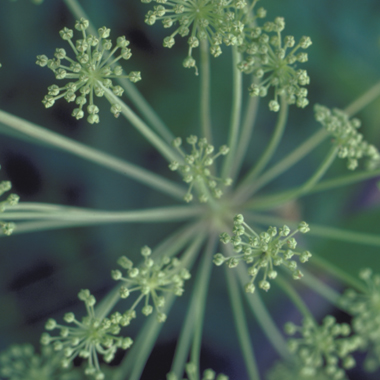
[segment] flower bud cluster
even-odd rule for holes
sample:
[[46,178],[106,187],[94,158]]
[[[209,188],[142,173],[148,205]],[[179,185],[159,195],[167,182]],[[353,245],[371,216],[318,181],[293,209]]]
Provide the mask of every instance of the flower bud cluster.
[[380,154],[376,147],[363,140],[363,135],[356,130],[361,126],[360,120],[355,118],[350,120],[348,115],[341,110],[335,108],[331,110],[324,106],[316,104],[314,108],[316,120],[321,123],[326,130],[334,137],[334,144],[339,147],[338,156],[343,159],[347,158],[347,165],[348,169],[353,170],[358,166],[358,160],[364,157],[368,158],[366,163],[369,170],[374,169],[380,165]]
[[[175,43],[175,38],[178,34],[182,37],[188,37],[188,56],[183,62],[183,66],[187,68],[195,68],[197,74],[196,62],[192,55],[192,50],[198,47],[201,40],[207,40],[210,44],[210,52],[215,58],[222,54],[221,45],[232,46],[238,46],[242,44],[244,37],[244,28],[247,21],[252,22],[259,17],[265,17],[265,11],[261,7],[255,16],[251,16],[251,12],[258,0],[236,0],[232,1],[218,0],[195,0],[191,1],[175,0],[171,1],[161,0],[154,0],[152,1],[158,4],[146,14],[145,21],[148,25],[152,25],[157,21],[161,21],[165,28],[177,27],[174,31],[164,39],[163,43],[164,47],[171,48]],[[141,0],[144,3],[149,3],[153,0]]]
[[[46,66],[54,72],[56,79],[73,80],[62,87],[54,84],[48,88],[48,93],[42,101],[46,108],[53,106],[56,100],[63,98],[68,102],[74,102],[78,106],[73,111],[72,116],[78,119],[84,118],[84,108],[88,114],[87,121],[92,124],[99,123],[99,109],[94,103],[94,95],[98,97],[107,96],[105,89],[111,89],[113,94],[120,97],[124,90],[119,86],[113,84],[112,79],[117,78],[126,78],[135,83],[141,79],[140,72],[131,72],[127,76],[123,72],[123,67],[115,64],[121,59],[128,60],[133,56],[129,47],[129,42],[124,36],[118,37],[114,48],[109,36],[111,30],[105,27],[99,28],[97,37],[86,32],[89,26],[89,20],[82,18],[75,23],[75,29],[82,33],[82,38],[77,40],[73,44],[73,30],[65,28],[60,31],[61,38],[68,42],[75,55],[75,59],[70,58],[63,48],[56,49],[53,59],[48,59],[47,55],[38,55],[36,63],[42,67]],[[111,103],[111,111],[117,118],[121,111],[121,106],[108,99]],[[113,57],[118,50],[120,50],[119,56]]]
[[[313,369],[313,374],[304,373],[302,372],[303,368],[299,361],[295,360],[291,362],[279,362],[275,364],[267,374],[266,380],[330,380],[330,377],[321,369]],[[347,380],[349,379],[345,376],[340,380]]]
[[62,367],[67,368],[77,356],[88,360],[88,366],[85,371],[85,374],[92,376],[97,380],[102,380],[105,378],[103,373],[100,369],[98,355],[102,355],[104,361],[108,363],[112,361],[118,348],[126,349],[130,347],[133,342],[131,338],[118,336],[122,325],[118,312],[108,318],[97,319],[94,309],[96,301],[95,297],[87,289],[79,291],[78,298],[85,303],[87,314],[81,321],[77,320],[74,314],[70,312],[65,314],[63,319],[68,324],[73,324],[73,327],[59,324],[52,318],[48,320],[45,327],[48,330],[60,329],[60,336],[51,336],[47,333],[43,333],[41,337],[41,343],[44,345],[51,345],[57,351],[62,351],[64,356],[61,362]]
[[[184,281],[191,277],[189,272],[186,268],[182,267],[180,261],[176,258],[171,259],[167,257],[163,257],[156,263],[151,257],[151,249],[145,245],[141,250],[141,254],[144,258],[144,262],[138,267],[133,267],[133,262],[125,256],[119,257],[118,264],[127,272],[124,277],[120,270],[113,270],[111,273],[113,279],[124,282],[120,289],[120,294],[121,298],[127,298],[131,293],[136,292],[140,293],[138,297],[130,309],[125,312],[124,316],[129,316],[130,319],[135,317],[135,307],[144,299],[144,305],[141,310],[144,315],[149,316],[153,311],[153,307],[157,312],[156,317],[159,322],[164,322],[166,319],[166,314],[161,311],[165,303],[165,296],[158,294],[172,293],[178,296],[182,296],[184,289]],[[153,306],[150,303],[152,300]]]
[[345,369],[352,369],[356,364],[355,360],[351,354],[361,346],[361,339],[356,336],[348,336],[352,333],[349,324],[338,324],[333,316],[325,317],[321,326],[317,326],[314,321],[308,318],[304,319],[302,326],[297,326],[290,322],[285,325],[285,332],[290,335],[298,333],[303,337],[289,339],[288,346],[291,352],[296,354],[301,364],[300,375],[313,377],[317,373],[322,370],[330,380],[339,380],[345,378]]
[[304,36],[296,43],[294,37],[289,35],[282,37],[282,32],[285,27],[285,22],[283,18],[278,17],[272,22],[266,22],[263,27],[253,26],[245,29],[245,42],[238,48],[244,55],[244,60],[238,64],[238,69],[247,74],[252,74],[255,79],[249,90],[250,95],[264,97],[266,96],[270,87],[274,87],[274,97],[269,103],[269,109],[275,112],[279,111],[280,105],[278,100],[279,96],[284,96],[288,104],[296,104],[298,107],[303,108],[308,105],[307,90],[304,86],[309,85],[310,79],[306,70],[296,69],[296,64],[307,62],[308,58],[307,53],[300,51],[308,48],[312,43],[309,37]]
[[[0,213],[4,211],[7,207],[16,205],[19,201],[19,196],[15,194],[10,194],[5,200],[0,202]],[[7,235],[11,235],[13,231],[15,228],[15,224],[11,222],[5,222],[0,220],[0,226],[3,233],[3,234]],[[4,181],[0,182],[0,196],[1,196],[6,192],[10,190],[12,186],[10,181]]]
[[368,351],[364,365],[367,370],[371,372],[377,370],[380,366],[380,275],[372,273],[371,269],[367,268],[360,271],[359,276],[366,284],[367,290],[365,293],[359,293],[352,289],[346,290],[339,303],[353,316],[352,322],[353,330],[363,341],[365,347]]
[[[202,377],[199,376],[197,365],[192,362],[188,362],[190,363],[187,363],[185,368],[186,368],[187,379],[185,378],[180,380],[183,380],[217,380],[227,380],[230,378],[229,377],[223,374],[216,375],[215,371],[211,369],[207,369],[203,371]],[[179,380],[177,376],[174,373],[170,372],[169,374],[168,372],[166,379],[169,380]]]
[[5,351],[0,354],[0,379],[5,380],[31,380],[38,379],[61,380],[80,380],[79,373],[67,368],[62,368],[61,363],[62,356],[54,352],[52,348],[48,346],[42,347],[41,354],[36,352],[31,344],[24,344],[22,345],[12,345]]
[[191,154],[187,155],[180,148],[182,144],[182,140],[180,138],[176,138],[173,142],[173,146],[177,149],[184,159],[184,165],[174,160],[168,167],[173,171],[179,170],[182,173],[184,182],[188,183],[189,187],[184,199],[187,203],[193,200],[192,190],[194,186],[199,195],[200,202],[207,202],[210,194],[215,198],[220,198],[223,193],[220,185],[229,186],[232,184],[232,179],[228,178],[219,178],[213,175],[210,167],[214,164],[215,159],[221,155],[225,155],[229,153],[229,149],[225,144],[219,148],[219,152],[214,154],[215,147],[208,143],[206,138],[199,138],[193,135],[187,138],[188,144],[192,146]]
[[213,262],[217,265],[221,265],[225,263],[231,268],[236,267],[241,260],[252,266],[248,266],[248,273],[251,277],[250,282],[246,284],[245,288],[246,292],[251,293],[255,292],[255,287],[254,283],[260,271],[264,269],[264,275],[259,283],[259,287],[267,292],[270,288],[270,284],[269,280],[277,278],[276,266],[282,265],[290,270],[294,279],[299,279],[303,277],[302,272],[298,269],[296,261],[291,259],[295,256],[298,256],[301,263],[307,262],[312,255],[309,251],[296,251],[297,242],[293,236],[298,232],[306,233],[310,230],[307,222],[301,222],[296,230],[291,233],[290,229],[285,225],[277,230],[277,227],[269,227],[267,231],[259,234],[249,227],[244,221],[243,215],[239,214],[234,217],[234,224],[232,237],[226,233],[222,233],[220,237],[221,242],[225,244],[231,243],[237,255],[226,257],[219,253],[215,254]]

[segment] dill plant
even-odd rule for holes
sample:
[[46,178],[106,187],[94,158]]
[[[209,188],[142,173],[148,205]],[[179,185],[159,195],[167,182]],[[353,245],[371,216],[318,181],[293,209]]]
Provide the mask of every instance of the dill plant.
[[[41,348],[35,349],[26,342],[16,342],[0,353],[0,379],[139,379],[153,364],[147,360],[156,345],[161,328],[167,333],[167,324],[182,325],[175,331],[176,349],[166,361],[171,363],[165,375],[168,380],[285,379],[313,380],[354,378],[353,368],[363,371],[360,376],[377,370],[380,364],[379,335],[379,277],[375,258],[371,258],[374,267],[361,269],[359,280],[330,261],[328,250],[308,241],[308,236],[345,241],[357,245],[358,256],[368,246],[380,247],[379,235],[320,225],[304,217],[295,205],[311,193],[343,191],[345,187],[380,175],[380,156],[375,143],[368,142],[356,114],[380,95],[380,85],[376,84],[343,109],[311,102],[307,87],[312,82],[306,69],[313,38],[306,36],[295,38],[285,19],[265,11],[271,0],[142,0],[145,16],[139,21],[153,27],[160,23],[165,30],[162,44],[166,48],[184,50],[183,69],[200,87],[199,105],[200,117],[196,126],[176,128],[174,133],[159,117],[133,84],[146,76],[134,61],[134,45],[123,35],[110,39],[112,27],[95,25],[77,0],[63,0],[71,19],[57,34],[57,46],[49,46],[50,52],[36,51],[36,63],[61,84],[51,84],[39,107],[53,109],[64,101],[77,104],[67,113],[82,129],[99,128],[104,138],[120,125],[135,128],[134,134],[140,133],[159,155],[157,159],[166,169],[159,172],[125,160],[26,120],[9,112],[0,110],[1,131],[71,154],[126,176],[137,193],[142,185],[166,196],[162,204],[135,206],[132,201],[128,210],[106,211],[99,206],[82,207],[44,202],[27,202],[12,192],[10,180],[0,182],[0,223],[3,239],[20,239],[28,232],[48,237],[48,230],[72,227],[78,234],[85,226],[121,224],[125,231],[141,223],[170,223],[167,229],[159,229],[155,237],[147,226],[141,238],[125,233],[118,244],[110,244],[103,253],[111,258],[104,289],[88,290],[85,275],[74,283],[82,285],[77,297],[85,304],[86,313],[63,307],[44,321],[46,332],[39,322]],[[202,342],[208,334],[210,309],[216,306],[211,290],[222,296],[222,303],[228,302],[231,321],[221,328],[234,331],[232,344],[228,335],[226,346],[235,347],[226,355],[229,366],[207,369],[202,362]],[[214,60],[232,60],[231,101],[228,129],[215,124],[216,112],[212,104]],[[313,129],[297,147],[286,151],[280,143],[287,138],[288,112],[297,112],[299,107],[314,116]],[[256,339],[251,327],[254,323],[263,332],[279,358],[268,370],[259,366],[257,356],[264,344]],[[319,313],[309,300],[317,293],[333,305],[330,314],[339,310],[346,314],[346,321]],[[297,311],[296,317],[284,313],[286,320],[275,315],[269,296],[274,293],[280,299],[287,298]],[[255,138],[256,130],[264,127],[256,120],[259,109],[269,113],[271,126],[268,140]],[[186,311],[182,322],[171,309],[177,298]],[[244,370],[239,373],[236,368],[235,344],[240,349]],[[306,169],[299,178],[290,174],[297,163],[304,163]],[[364,370],[355,358],[364,350],[366,356]],[[282,188],[281,174],[297,181]],[[316,147],[322,151],[313,162],[306,159]],[[103,109],[108,107],[117,120],[107,117]],[[137,249],[134,239],[144,239],[142,248]],[[122,147],[132,148],[134,143],[127,138]],[[36,303],[44,303],[43,295],[34,295]],[[339,251],[334,253],[344,262],[345,252]],[[1,74],[6,75],[7,65],[3,64]],[[8,6],[22,7],[21,1]],[[347,161],[340,167],[338,157]],[[215,289],[212,282],[223,285]]]

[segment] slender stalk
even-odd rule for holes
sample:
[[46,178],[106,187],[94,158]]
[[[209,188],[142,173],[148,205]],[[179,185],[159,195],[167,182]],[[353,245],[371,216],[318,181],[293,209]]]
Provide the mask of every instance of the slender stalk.
[[58,211],[44,212],[37,212],[25,211],[27,212],[15,211],[5,212],[0,215],[3,220],[16,220],[39,219],[78,220],[85,221],[87,220],[91,223],[104,223],[127,222],[160,222],[184,220],[202,214],[202,207],[176,206],[167,207],[151,209],[128,211],[119,211],[115,212],[107,211],[88,210],[72,207],[61,207]]
[[135,114],[129,106],[128,106],[109,89],[103,86],[102,82],[98,82],[104,91],[107,99],[111,104],[118,104],[121,108],[121,112],[124,117],[147,139],[168,161],[175,161],[179,159],[177,152],[169,145],[159,137],[156,133],[152,131],[146,123]]
[[317,266],[321,268],[340,280],[341,281],[361,292],[366,293],[366,288],[363,283],[347,273],[343,270],[337,267],[323,258],[313,253],[313,263]]
[[280,288],[282,290],[286,293],[292,302],[304,317],[304,318],[308,318],[314,321],[315,325],[316,323],[313,314],[312,314],[307,306],[299,295],[295,290],[291,284],[287,281],[280,275],[276,278],[276,281]]
[[338,302],[342,295],[334,289],[327,285],[317,277],[313,275],[308,271],[304,269],[302,269],[304,276],[301,281],[306,285],[312,290],[319,294],[334,305],[339,308],[341,307]]
[[290,191],[286,191],[277,195],[276,197],[269,198],[269,202],[267,198],[266,204],[258,204],[258,200],[254,201],[258,206],[259,209],[265,209],[267,208],[272,209],[277,206],[295,199],[297,199],[303,195],[307,194],[313,188],[326,172],[335,160],[338,151],[338,147],[333,147],[320,166],[312,176],[301,186]]
[[357,99],[347,106],[344,110],[344,112],[348,114],[350,117],[354,115],[360,111],[364,108],[370,103],[380,96],[380,82],[378,82]]
[[199,369],[200,357],[200,353],[204,318],[207,295],[207,292],[209,288],[209,281],[213,267],[212,258],[218,238],[214,233],[209,238],[203,258],[200,265],[200,270],[197,281],[195,293],[197,293],[196,300],[194,307],[194,322],[195,330],[190,358],[191,362],[196,364]]
[[259,380],[260,378],[256,362],[252,345],[251,346],[250,336],[246,320],[244,316],[245,314],[241,297],[234,272],[225,267],[225,272],[227,280],[229,295],[236,328],[240,345],[248,374],[250,380]]
[[246,200],[264,186],[286,171],[301,160],[315,148],[324,140],[326,139],[328,135],[326,131],[321,129],[313,135],[293,151],[264,173],[253,183],[237,190],[234,199],[236,202],[240,203]]
[[245,113],[244,120],[242,126],[242,131],[239,139],[238,146],[235,156],[234,164],[231,173],[231,178],[233,179],[237,178],[238,175],[249,145],[251,140],[251,136],[254,128],[257,112],[259,101],[259,97],[249,97],[248,104]]
[[60,149],[85,159],[122,174],[148,186],[165,193],[178,199],[183,199],[185,192],[182,186],[178,186],[177,184],[149,171],[108,154],[75,141],[43,128],[25,120],[0,110],[0,123],[1,123],[23,134],[45,143],[52,147]]
[[[113,377],[113,380],[123,380],[127,378],[130,380],[138,380],[140,377],[149,356],[153,348],[163,324],[157,322],[155,318],[150,318],[146,323],[139,333],[135,343],[130,351],[120,365],[117,371]],[[195,260],[200,247],[205,237],[205,231],[199,235],[197,237],[184,253],[181,258],[181,263],[190,270]],[[165,303],[163,311],[167,315],[174,301],[175,297],[174,295],[169,295]]]
[[229,154],[227,155],[223,165],[222,172],[222,178],[226,178],[230,176],[233,165],[236,152],[239,133],[241,113],[242,97],[242,73],[238,70],[237,65],[240,59],[240,54],[239,54],[236,46],[233,46],[232,51],[232,62],[233,78],[232,101],[232,105],[230,125],[228,143],[230,150]]
[[201,40],[200,47],[200,51],[201,57],[200,61],[201,67],[200,73],[201,77],[200,98],[200,116],[202,132],[203,136],[207,139],[210,144],[212,144],[212,126],[211,122],[210,99],[210,82],[211,78],[210,71],[210,55],[208,47],[208,40]]
[[245,292],[244,289],[245,284],[249,281],[247,273],[243,266],[239,265],[237,269],[239,273],[238,278],[240,282],[241,288],[245,295],[246,300],[253,314],[257,320],[260,326],[270,342],[280,356],[285,359],[290,359],[291,357],[288,347],[284,338],[280,331],[275,324],[271,316],[261,298],[259,292],[256,292],[253,296]]
[[[334,227],[317,225],[318,224],[310,224],[310,230],[307,235],[314,236],[320,236],[325,238],[337,240],[346,242],[380,247],[380,236],[372,234],[358,232],[350,230],[340,229]],[[297,228],[298,224],[288,220],[268,215],[246,213],[245,216],[255,223],[266,225],[271,224],[279,226],[286,224],[291,228]]]
[[[309,189],[308,194],[314,193],[344,186],[354,183],[364,181],[362,180],[373,178],[380,175],[380,170],[375,170],[373,171],[364,171],[323,181],[314,185],[313,187]],[[256,197],[246,204],[245,207],[252,210],[262,210],[271,209],[278,205],[282,204],[284,199],[290,199],[291,195],[297,191],[297,188],[292,188],[287,190],[276,193]],[[298,195],[302,197],[302,194]]]
[[281,96],[281,107],[278,116],[275,128],[270,141],[258,162],[248,174],[244,180],[243,179],[242,185],[253,182],[262,171],[269,162],[273,156],[282,138],[287,123],[288,111],[289,106],[285,98],[285,96]]
[[[149,104],[137,89],[135,85],[125,78],[115,78],[121,84],[124,89],[126,94],[135,106],[140,112],[140,113],[161,136],[166,142],[170,143],[174,138],[174,137],[168,128]],[[89,17],[80,5],[77,0],[64,0],[67,6],[75,18],[79,19],[82,17],[89,20]],[[89,30],[90,33],[96,36],[97,34],[96,29],[90,21]]]

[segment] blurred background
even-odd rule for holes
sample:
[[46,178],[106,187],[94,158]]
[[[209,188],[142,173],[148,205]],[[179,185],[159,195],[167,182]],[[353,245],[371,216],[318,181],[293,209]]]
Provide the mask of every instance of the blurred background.
[[[2,237],[0,255],[0,352],[10,344],[29,342],[37,346],[47,318],[53,317],[59,320],[65,312],[72,311],[82,314],[83,306],[77,300],[78,290],[88,288],[100,300],[114,285],[110,275],[118,257],[122,255],[138,258],[141,245],[154,247],[179,224],[134,224],[130,223],[65,229]],[[73,29],[75,19],[61,0],[45,0],[39,7],[28,0],[0,0],[0,105],[1,109],[68,137],[127,160],[172,179],[178,178],[167,169],[167,163],[124,118],[113,118],[106,100],[98,99],[101,122],[97,125],[90,125],[84,120],[78,121],[71,117],[73,105],[60,100],[51,108],[45,109],[41,102],[47,91],[47,87],[56,82],[52,72],[35,64],[37,54],[44,54],[51,58],[58,47],[69,48],[59,36],[59,31],[66,26]],[[302,110],[291,106],[288,128],[274,161],[284,156],[319,128],[313,118],[312,104],[318,103],[331,107],[343,108],[380,79],[380,4],[379,0],[355,1],[262,0],[259,5],[267,9],[267,21],[281,15],[286,21],[285,34],[295,35],[296,41],[303,35],[310,36],[314,44],[308,49],[309,61],[303,65],[311,78],[308,97],[311,105]],[[0,126],[0,148],[1,180],[10,180],[22,202],[43,202],[106,210],[129,210],[173,204],[173,200],[132,180],[83,160],[15,135],[7,128]],[[192,70],[184,69],[181,64],[187,53],[187,39],[177,38],[173,49],[162,48],[162,40],[169,33],[159,24],[149,27],[144,22],[144,16],[153,5],[141,4],[139,0],[79,1],[96,27],[106,26],[111,28],[111,39],[124,35],[131,41],[133,57],[122,64],[126,72],[140,70],[143,78],[136,86],[171,129],[174,135],[184,137],[192,133],[199,134],[199,79]],[[358,185],[305,197],[293,205],[290,212],[309,222],[379,234],[380,196],[373,179]],[[237,343],[223,276],[214,269],[206,316],[202,365],[230,374],[230,379],[246,379],[242,358]],[[380,273],[379,248],[338,242],[310,236],[303,243],[309,250],[327,258],[356,277],[359,268],[369,266]],[[230,50],[224,47],[222,56],[212,60],[212,114],[217,146],[226,143],[231,97]],[[176,303],[159,339],[158,348],[154,352],[143,378],[163,379],[170,366],[178,332],[187,306],[186,294]],[[272,191],[302,183],[326,154],[328,147],[327,142],[288,173],[275,181],[265,190]],[[273,129],[276,115],[268,111],[266,98],[260,109],[251,149],[243,168],[246,172],[260,154]],[[280,327],[290,318],[299,323],[300,317],[276,286],[262,297]],[[356,115],[363,121],[362,132],[368,141],[380,148],[380,98]],[[254,344],[263,375],[278,357],[253,320],[250,324]],[[347,320],[346,316],[339,313],[307,288],[298,287],[318,319],[327,313],[335,313],[339,321]],[[331,178],[346,173],[345,162],[336,161],[326,176]],[[369,376],[358,369],[350,372],[350,379],[377,379],[378,375]],[[344,288],[324,274],[317,274],[339,290]],[[130,334],[134,337],[139,326],[137,321],[132,324]]]

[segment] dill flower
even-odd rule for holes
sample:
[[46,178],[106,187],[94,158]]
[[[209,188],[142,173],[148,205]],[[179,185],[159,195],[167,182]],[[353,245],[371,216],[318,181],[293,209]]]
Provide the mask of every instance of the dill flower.
[[221,155],[225,155],[229,153],[229,149],[225,144],[219,148],[219,152],[214,154],[215,147],[208,143],[206,138],[197,139],[199,138],[193,135],[186,139],[187,143],[192,146],[191,154],[186,155],[181,148],[182,142],[181,138],[176,138],[173,142],[173,146],[177,149],[182,156],[185,163],[181,165],[177,160],[170,163],[169,168],[173,171],[179,170],[183,176],[183,181],[189,184],[188,190],[184,197],[185,202],[189,202],[193,200],[192,190],[194,186],[199,194],[199,198],[200,202],[207,202],[210,194],[215,198],[219,198],[223,195],[220,185],[228,186],[232,184],[232,179],[228,178],[219,178],[213,175],[211,170],[209,169],[213,164],[216,158]]
[[225,244],[231,243],[238,254],[228,257],[223,256],[220,252],[214,255],[214,263],[219,266],[226,263],[230,269],[236,267],[241,260],[253,266],[248,267],[248,273],[251,277],[250,282],[246,284],[245,288],[246,292],[252,293],[256,290],[254,283],[259,272],[263,269],[264,273],[262,279],[259,283],[259,287],[267,292],[270,288],[270,283],[268,280],[277,278],[277,272],[274,267],[282,265],[290,270],[294,279],[299,279],[303,277],[302,272],[298,269],[296,261],[291,259],[295,256],[298,256],[301,263],[307,262],[312,255],[309,251],[296,251],[297,242],[293,236],[298,232],[307,233],[310,229],[306,222],[301,222],[296,230],[291,233],[290,229],[285,225],[278,230],[276,227],[269,227],[267,231],[259,234],[245,223],[243,215],[239,214],[234,217],[234,224],[232,237],[226,233],[221,233],[220,238],[221,242]]
[[50,346],[42,347],[41,354],[38,354],[30,344],[25,344],[23,345],[12,345],[5,351],[0,354],[0,379],[9,380],[75,380],[80,379],[79,373],[72,370],[73,369],[62,368],[61,363],[61,356],[53,351]]
[[380,366],[380,275],[372,273],[371,269],[367,268],[360,271],[359,276],[361,280],[365,282],[367,289],[365,293],[358,293],[352,289],[346,290],[339,303],[353,316],[352,325],[355,332],[363,341],[363,348],[368,349],[364,365],[367,370],[371,372],[377,370]]
[[60,329],[60,336],[51,336],[47,333],[43,333],[41,337],[41,343],[45,345],[52,344],[54,350],[63,352],[64,356],[61,362],[63,368],[68,367],[77,356],[88,359],[88,366],[85,371],[86,374],[92,376],[97,380],[103,380],[104,376],[99,365],[98,354],[102,355],[104,360],[108,363],[112,361],[118,348],[127,349],[134,343],[130,337],[123,338],[118,336],[120,332],[119,319],[116,317],[97,319],[94,308],[96,301],[95,297],[86,289],[79,292],[78,298],[85,303],[87,314],[81,321],[77,320],[74,314],[70,312],[65,314],[63,319],[66,323],[73,324],[74,328],[58,324],[54,319],[50,318],[44,327],[48,330]]
[[[197,367],[194,363],[190,362],[191,363],[187,363],[185,368],[186,370],[187,378],[189,380],[227,380],[229,379],[229,377],[223,374],[216,375],[215,371],[211,369],[207,369],[203,371],[202,377],[199,376]],[[167,380],[179,380],[177,376],[173,373],[168,373],[167,376]],[[182,380],[186,380],[186,379],[182,379]]]
[[[207,40],[210,45],[210,52],[214,57],[218,57],[222,52],[221,46],[223,43],[227,46],[237,46],[241,44],[244,36],[243,32],[245,19],[258,0],[254,0],[249,7],[247,0],[184,0],[175,0],[171,1],[161,0],[153,0],[157,5],[146,14],[145,21],[148,25],[152,25],[157,21],[161,21],[165,28],[177,27],[171,34],[164,38],[163,47],[171,48],[175,43],[175,38],[178,34],[183,37],[188,37],[188,56],[183,62],[183,66],[187,68],[195,68],[197,73],[196,62],[192,55],[192,50],[198,47],[201,40]],[[150,3],[152,0],[140,0],[144,3]],[[264,15],[261,11],[260,15]]]
[[363,135],[356,130],[361,126],[360,120],[356,118],[350,120],[348,115],[343,111],[335,108],[331,110],[324,106],[317,104],[314,106],[315,116],[316,120],[322,124],[326,131],[330,133],[334,138],[333,143],[339,147],[338,156],[343,159],[347,158],[347,165],[348,169],[353,170],[358,166],[358,160],[366,156],[367,160],[366,165],[368,169],[374,169],[380,165],[380,154],[376,147],[363,140]]
[[[61,38],[68,42],[75,55],[75,59],[70,58],[66,53],[65,49],[61,48],[56,49],[53,59],[48,59],[47,55],[38,55],[36,63],[42,67],[46,66],[54,72],[56,79],[60,80],[65,79],[74,80],[61,87],[54,84],[48,88],[48,93],[42,101],[46,108],[53,106],[56,100],[63,98],[68,102],[74,102],[78,107],[73,110],[72,116],[78,119],[84,118],[84,106],[88,103],[86,109],[88,114],[87,121],[92,124],[99,122],[99,109],[94,103],[94,95],[98,97],[107,96],[104,89],[111,89],[114,94],[120,97],[124,91],[120,86],[113,84],[112,79],[117,78],[126,78],[135,83],[141,79],[140,72],[132,71],[129,75],[124,75],[122,66],[115,65],[120,59],[129,60],[132,55],[129,45],[129,41],[123,36],[117,38],[115,47],[109,39],[110,29],[103,27],[98,29],[98,37],[85,33],[90,24],[88,20],[82,18],[75,23],[75,29],[81,33],[83,37],[73,42],[73,30],[65,28],[60,31]],[[111,111],[115,117],[119,116],[121,110],[119,104],[113,104],[111,99],[107,99],[111,102]],[[119,49],[119,56],[113,57]]]
[[361,344],[361,339],[355,336],[349,337],[352,328],[347,324],[337,324],[333,316],[325,317],[321,326],[316,325],[314,321],[308,318],[305,318],[301,327],[297,326],[290,322],[285,325],[285,332],[290,335],[300,334],[303,337],[289,339],[288,346],[291,352],[297,355],[302,367],[300,371],[300,375],[305,376],[313,376],[322,371],[331,379],[335,380],[344,379],[345,375],[344,369],[351,369],[356,365],[355,360],[351,354],[354,351],[358,349]]
[[[132,292],[136,292],[140,293],[130,309],[127,310],[123,317],[129,322],[135,315],[135,308],[144,298],[144,305],[141,311],[146,316],[150,315],[153,311],[154,307],[157,312],[156,317],[159,322],[164,322],[166,319],[166,314],[161,310],[165,303],[165,296],[158,294],[173,293],[177,296],[182,296],[184,281],[190,278],[190,274],[187,269],[182,267],[180,261],[176,258],[171,259],[167,257],[163,257],[156,263],[151,257],[151,249],[145,245],[141,250],[141,254],[144,258],[144,262],[138,267],[133,267],[133,262],[125,256],[119,257],[118,264],[128,272],[125,277],[120,270],[113,270],[111,273],[113,279],[124,283],[120,289],[120,294],[121,298],[128,298]],[[149,302],[152,301],[153,306]]]
[[256,96],[265,97],[270,87],[274,87],[274,97],[269,103],[269,109],[275,112],[279,111],[280,105],[278,100],[279,96],[284,96],[288,104],[296,104],[298,107],[303,108],[308,105],[307,90],[304,86],[311,82],[306,70],[296,68],[296,63],[302,63],[307,62],[308,58],[307,53],[298,50],[308,48],[312,43],[309,37],[303,36],[297,44],[293,36],[288,35],[283,38],[282,33],[285,27],[285,22],[283,18],[278,17],[272,22],[266,22],[263,27],[255,26],[246,29],[245,43],[238,49],[245,54],[245,59],[238,64],[238,68],[243,72],[248,74],[252,73],[256,79],[249,89],[250,96]]
[[[19,196],[15,194],[10,194],[5,200],[0,202],[0,213],[4,211],[6,207],[16,205],[19,201]],[[10,222],[5,222],[0,220],[0,226],[3,233],[3,234],[7,235],[11,235],[13,231],[15,228],[15,224]],[[5,193],[10,190],[12,186],[10,181],[4,181],[0,182],[0,196],[1,196]]]
[[[277,362],[273,367],[268,373],[266,377],[267,380],[331,380],[331,377],[324,372],[323,370],[319,369],[313,370],[313,374],[303,373],[303,369],[302,365],[298,362],[293,363],[289,363]],[[347,376],[343,375],[342,380],[347,380]]]

